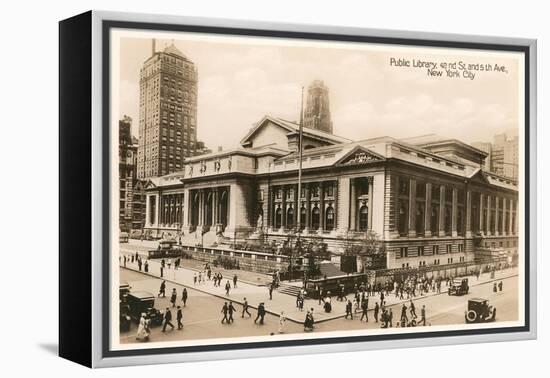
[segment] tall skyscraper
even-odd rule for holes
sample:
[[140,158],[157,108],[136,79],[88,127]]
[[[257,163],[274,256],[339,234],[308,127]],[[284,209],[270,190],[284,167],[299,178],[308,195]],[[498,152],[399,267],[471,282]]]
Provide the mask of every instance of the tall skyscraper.
[[195,64],[184,55],[173,43],[160,52],[155,51],[155,41],[152,42],[152,56],[145,61],[140,72],[140,93],[139,134],[138,161],[138,178],[144,178],[164,175],[179,170],[183,167],[184,158],[195,155],[196,141],[197,94],[198,73]]
[[304,127],[323,131],[329,133],[333,133],[333,127],[331,119],[329,103],[329,97],[328,86],[327,88],[322,80],[315,80],[309,85],[308,89],[306,105],[304,116]]

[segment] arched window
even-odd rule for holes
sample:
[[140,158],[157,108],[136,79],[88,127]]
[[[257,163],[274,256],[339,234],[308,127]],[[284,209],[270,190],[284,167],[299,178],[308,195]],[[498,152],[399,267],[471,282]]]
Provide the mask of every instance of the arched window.
[[335,222],[334,211],[333,207],[331,206],[327,208],[325,218],[326,218],[325,222],[325,226],[326,230],[330,231],[334,229]]
[[286,225],[289,229],[290,228],[294,227],[294,210],[293,208],[289,208],[287,211]]
[[306,227],[306,209],[303,205],[300,209],[300,228],[302,229]]
[[281,208],[277,208],[275,214],[275,228],[280,229],[282,225],[282,212]]
[[320,211],[318,207],[314,207],[312,210],[312,217],[311,222],[313,231],[314,230],[318,230],[320,226]]
[[366,231],[368,228],[368,208],[367,206],[363,206],[360,208],[359,215],[359,230],[362,231]]

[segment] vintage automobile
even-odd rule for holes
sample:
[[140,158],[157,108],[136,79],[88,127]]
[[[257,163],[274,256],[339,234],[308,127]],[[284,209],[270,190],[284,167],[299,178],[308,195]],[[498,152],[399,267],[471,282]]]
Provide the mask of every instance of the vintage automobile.
[[487,299],[477,298],[472,299],[468,300],[468,309],[465,313],[465,320],[467,324],[474,323],[482,323],[495,321],[496,317],[496,308],[489,304]]
[[119,288],[119,297],[121,302],[125,302],[127,294],[129,293],[131,288],[127,281],[120,281]]
[[129,241],[129,234],[126,232],[120,232],[119,235],[119,242],[122,243],[128,243]]
[[170,258],[183,256],[184,252],[182,248],[175,239],[163,239],[159,241],[157,249],[148,251],[148,258]]
[[468,294],[469,291],[468,280],[467,278],[461,278],[463,279],[457,278],[459,279],[453,279],[448,290],[448,295],[455,295],[459,296],[463,295]]
[[154,307],[155,296],[149,292],[143,291],[136,291],[128,293],[126,298],[129,309],[129,315],[133,321],[139,322],[140,318],[143,313],[151,319],[151,325],[153,326],[162,324],[163,316],[161,312]]
[[127,302],[127,296],[130,291],[130,286],[126,281],[121,281],[119,287],[119,324],[121,332],[126,332],[130,330],[130,326],[131,320],[129,306]]

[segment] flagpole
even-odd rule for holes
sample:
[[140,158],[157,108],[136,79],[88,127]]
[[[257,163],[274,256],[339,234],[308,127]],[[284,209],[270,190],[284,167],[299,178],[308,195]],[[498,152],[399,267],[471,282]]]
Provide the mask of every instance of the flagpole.
[[[298,205],[296,210],[297,212],[297,245],[300,241],[301,227],[301,190],[302,168],[302,160],[303,150],[302,146],[303,132],[303,98],[304,88],[303,85],[301,91],[300,114],[299,130],[298,153],[298,186],[296,195],[298,200],[297,203]],[[292,269],[292,248],[291,246],[290,267],[290,278],[293,274]]]
[[298,188],[297,195],[298,201],[297,217],[298,235],[298,239],[301,232],[301,214],[300,210],[301,206],[301,190],[302,168],[302,162],[303,150],[302,146],[303,132],[303,96],[304,88],[302,85],[301,96],[300,121],[299,126],[299,133],[298,152],[299,150],[298,157]]

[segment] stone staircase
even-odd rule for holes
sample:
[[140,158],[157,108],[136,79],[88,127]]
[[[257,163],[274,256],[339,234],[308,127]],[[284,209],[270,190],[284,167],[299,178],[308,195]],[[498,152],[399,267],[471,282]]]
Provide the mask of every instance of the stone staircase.
[[301,288],[302,287],[293,285],[282,283],[280,283],[278,288],[276,290],[277,292],[289,295],[295,297],[297,296],[301,289]]

